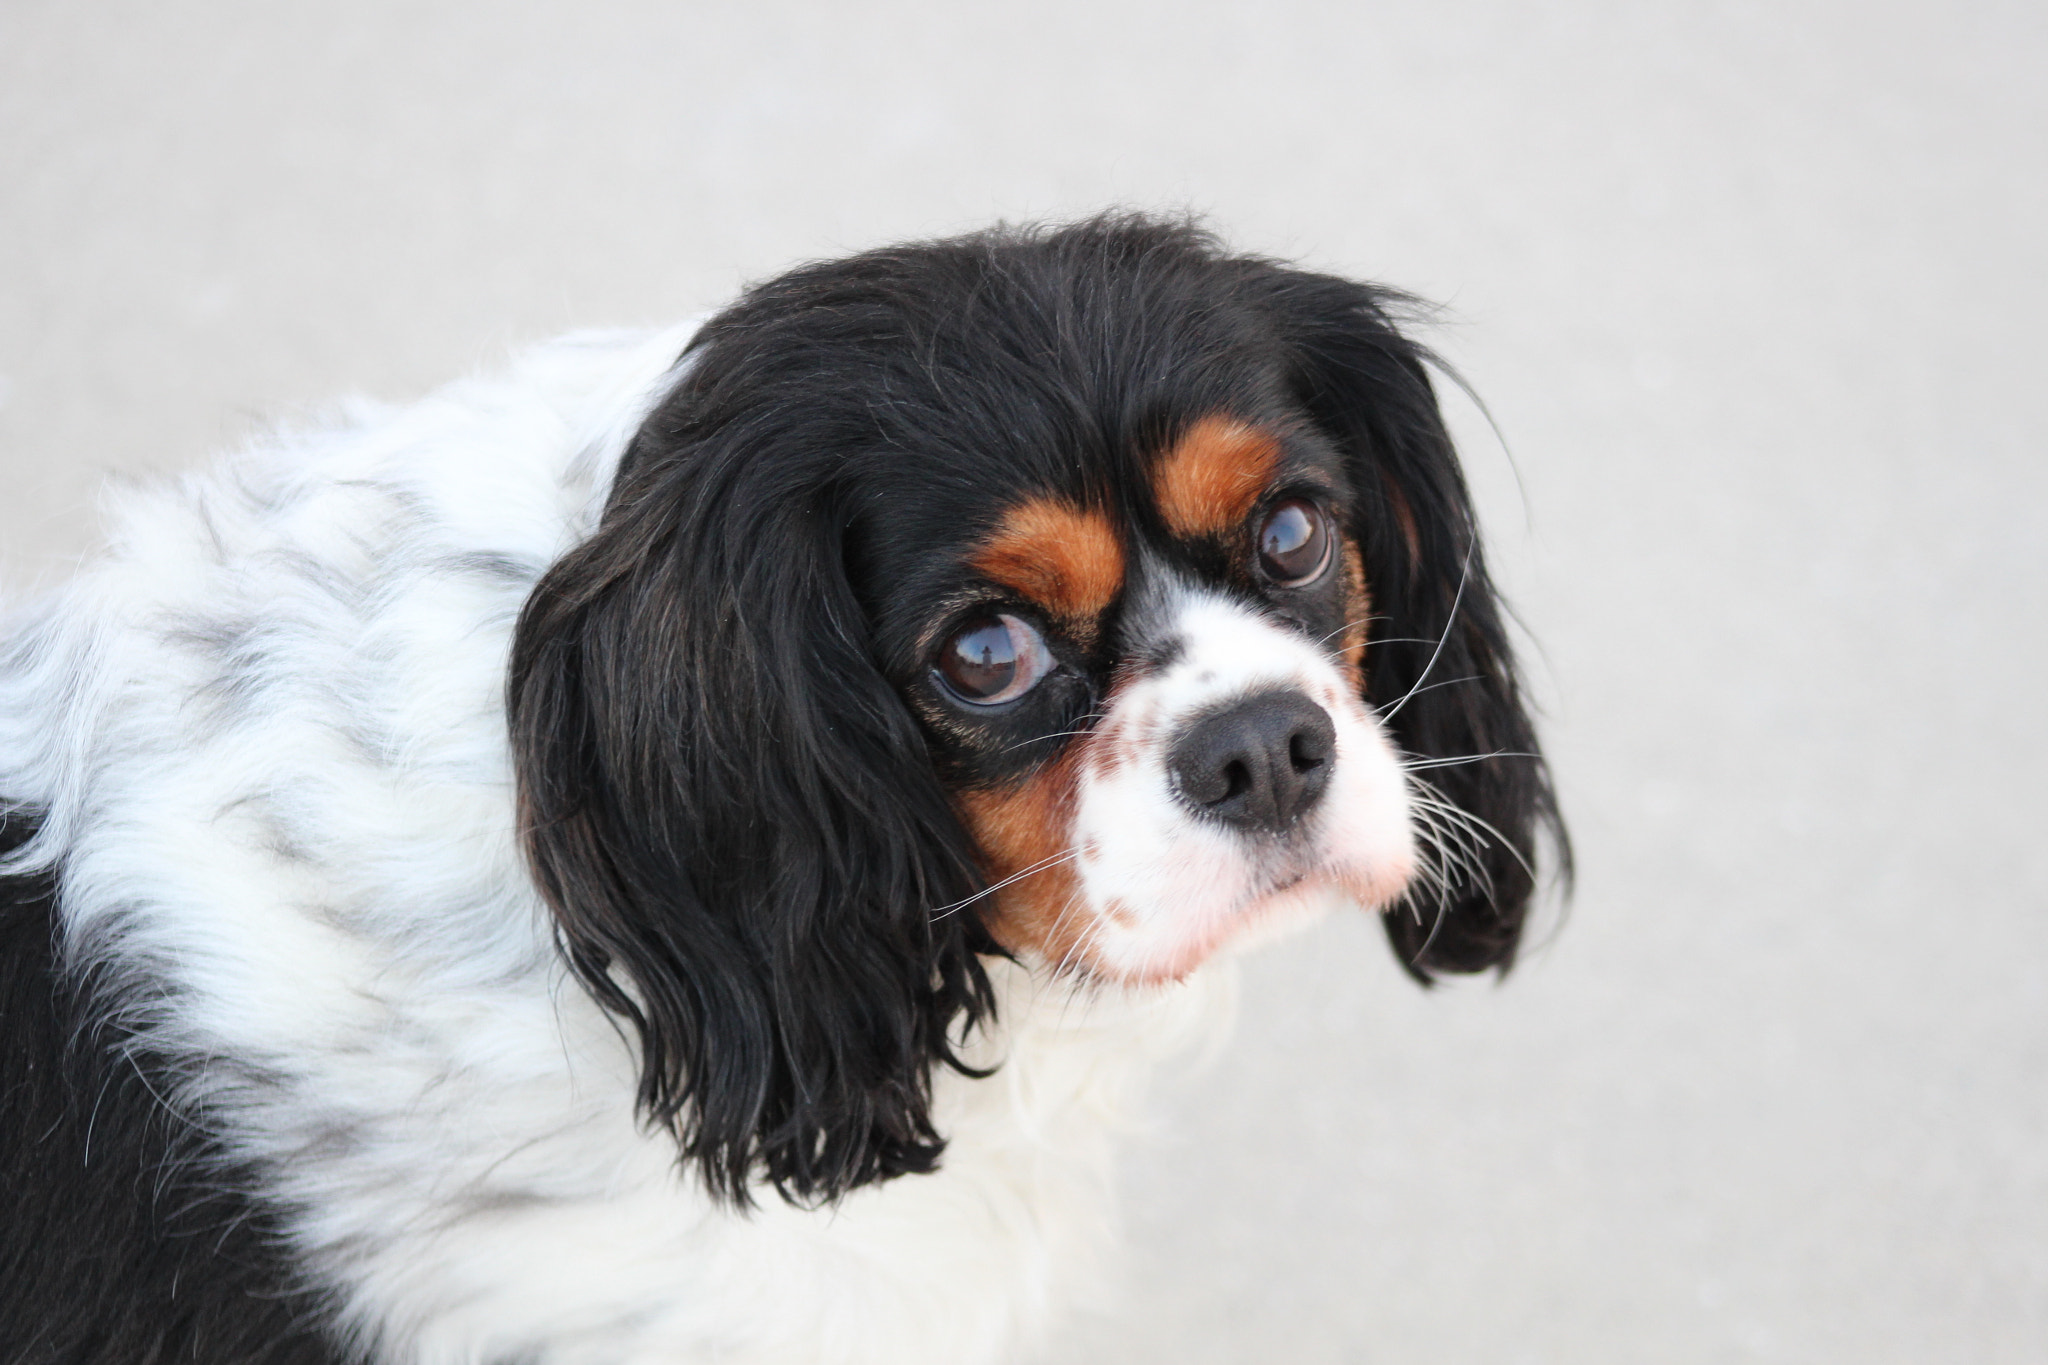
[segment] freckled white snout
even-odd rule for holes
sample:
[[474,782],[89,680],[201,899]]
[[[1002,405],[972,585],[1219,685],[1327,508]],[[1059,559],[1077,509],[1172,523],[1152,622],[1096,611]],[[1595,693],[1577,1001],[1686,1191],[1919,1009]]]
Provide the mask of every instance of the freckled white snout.
[[1357,697],[1354,681],[1316,641],[1260,612],[1208,591],[1188,590],[1161,605],[1162,631],[1180,646],[1172,662],[1120,688],[1084,752],[1068,843],[1076,849],[1072,888],[1059,913],[1078,928],[1064,953],[1110,979],[1150,982],[1178,978],[1247,933],[1321,913],[1337,892],[1365,906],[1386,906],[1401,894],[1414,870],[1414,845],[1405,775],[1382,727]]
[[1196,815],[1250,833],[1282,833],[1294,825],[1323,797],[1335,762],[1336,732],[1329,713],[1297,689],[1265,690],[1202,715],[1186,725],[1172,746],[1168,764],[1177,797]]

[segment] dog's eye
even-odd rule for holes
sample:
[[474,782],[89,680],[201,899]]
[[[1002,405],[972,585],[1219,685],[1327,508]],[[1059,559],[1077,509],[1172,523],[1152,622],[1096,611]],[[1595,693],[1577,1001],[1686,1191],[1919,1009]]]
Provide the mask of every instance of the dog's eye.
[[946,641],[936,666],[948,690],[962,700],[979,705],[996,705],[1024,696],[1052,667],[1053,662],[1041,633],[1028,623],[1008,614],[976,618]]
[[1304,499],[1291,499],[1275,506],[1268,514],[1258,534],[1258,564],[1265,576],[1281,586],[1302,586],[1320,576],[1330,560],[1332,539],[1325,514],[1313,503]]

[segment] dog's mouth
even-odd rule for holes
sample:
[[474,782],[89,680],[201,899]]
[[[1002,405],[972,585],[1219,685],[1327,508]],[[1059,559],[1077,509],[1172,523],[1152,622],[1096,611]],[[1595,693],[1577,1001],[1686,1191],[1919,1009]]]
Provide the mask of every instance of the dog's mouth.
[[1348,904],[1381,913],[1405,892],[1412,873],[1407,868],[1386,868],[1371,876],[1336,860],[1301,854],[1259,878],[1255,887],[1214,905],[1149,906],[1143,913],[1128,904],[1110,904],[1087,935],[1053,968],[1068,968],[1091,979],[1131,985],[1157,985],[1181,980],[1218,956],[1285,938]]

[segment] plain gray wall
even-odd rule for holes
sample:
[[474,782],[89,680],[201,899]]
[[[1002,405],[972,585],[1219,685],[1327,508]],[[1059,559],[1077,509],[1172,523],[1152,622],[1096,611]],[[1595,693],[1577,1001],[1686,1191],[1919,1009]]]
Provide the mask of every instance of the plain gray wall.
[[1069,216],[1112,204],[1201,209],[1237,244],[1399,284],[1451,305],[1434,339],[1484,395],[1514,460],[1464,399],[1452,403],[1503,576],[1541,650],[1530,657],[1584,871],[1575,908],[1507,983],[1418,992],[1359,917],[1253,959],[1238,1039],[1208,1071],[1166,1085],[1160,1125],[1127,1163],[1131,1271],[1116,1308],[1068,1328],[1052,1358],[1078,1362],[1899,1362],[2048,1360],[2048,843],[2043,834],[2048,272],[2048,30],[2041,5],[1813,3],[961,4],[96,3],[0,0],[0,571],[16,594],[59,575],[91,538],[90,500],[109,474],[184,468],[264,423],[351,389],[401,399],[564,327],[675,319],[797,260],[1014,217]]

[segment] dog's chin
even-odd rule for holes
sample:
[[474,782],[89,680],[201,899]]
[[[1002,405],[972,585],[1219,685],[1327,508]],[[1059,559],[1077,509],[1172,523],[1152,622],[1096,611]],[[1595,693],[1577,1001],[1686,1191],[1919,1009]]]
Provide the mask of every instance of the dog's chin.
[[1133,987],[1165,985],[1182,980],[1210,961],[1285,939],[1317,923],[1339,908],[1361,907],[1380,913],[1400,898],[1412,877],[1412,868],[1404,865],[1379,869],[1369,875],[1352,868],[1317,868],[1223,910],[1191,911],[1166,932],[1132,933],[1122,927],[1114,910],[1089,938],[1074,963],[1091,980]]

